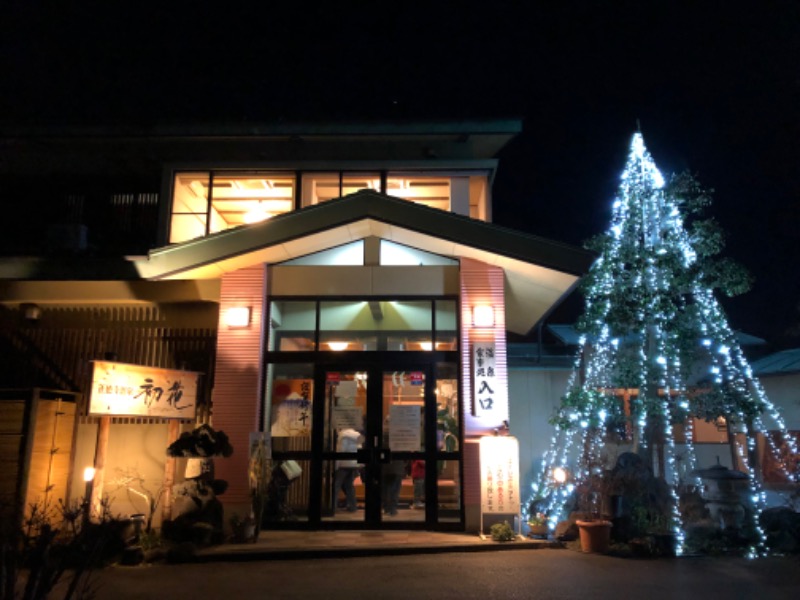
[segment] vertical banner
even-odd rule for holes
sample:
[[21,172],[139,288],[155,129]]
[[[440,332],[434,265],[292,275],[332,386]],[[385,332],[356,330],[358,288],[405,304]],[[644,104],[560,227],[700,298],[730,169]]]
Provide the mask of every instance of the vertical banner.
[[498,389],[495,366],[495,342],[475,342],[472,347],[472,366],[474,399],[473,406],[473,414],[477,417],[490,417],[495,414],[496,406],[495,395]]
[[517,438],[510,436],[487,436],[480,439],[481,497],[481,514],[509,514],[520,515],[519,471],[519,444]]

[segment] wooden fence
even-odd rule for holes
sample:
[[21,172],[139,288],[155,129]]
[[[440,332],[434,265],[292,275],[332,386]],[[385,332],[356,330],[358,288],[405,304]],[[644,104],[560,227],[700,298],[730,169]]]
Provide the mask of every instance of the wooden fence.
[[[198,420],[204,419],[213,382],[216,330],[212,328],[180,328],[171,326],[167,318],[157,306],[131,306],[61,307],[42,307],[41,318],[35,322],[25,321],[20,310],[4,309],[0,312],[0,351],[6,359],[0,366],[1,388],[28,388],[41,387],[79,392],[87,399],[91,382],[92,360],[108,360],[155,367],[196,371],[206,374],[201,384]],[[85,405],[80,412],[85,415]]]

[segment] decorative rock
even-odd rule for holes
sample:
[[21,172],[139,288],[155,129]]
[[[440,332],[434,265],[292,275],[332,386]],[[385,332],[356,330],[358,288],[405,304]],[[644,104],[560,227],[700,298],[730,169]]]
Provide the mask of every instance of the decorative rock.
[[558,523],[554,535],[555,539],[561,541],[572,541],[577,539],[579,535],[578,526],[574,520],[566,520]]

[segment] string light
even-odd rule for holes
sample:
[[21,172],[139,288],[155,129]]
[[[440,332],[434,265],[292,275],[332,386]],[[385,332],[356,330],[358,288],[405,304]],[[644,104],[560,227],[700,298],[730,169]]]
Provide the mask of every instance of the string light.
[[[687,200],[667,186],[645,146],[641,133],[633,137],[626,167],[621,176],[619,192],[612,205],[612,222],[599,247],[600,253],[586,278],[584,315],[581,321],[582,332],[564,397],[553,421],[556,426],[540,468],[541,479],[530,490],[553,528],[571,493],[589,479],[606,442],[606,428],[613,415],[620,415],[619,388],[638,391],[629,395],[627,423],[635,444],[645,450],[649,443],[647,429],[650,422],[662,424],[664,464],[662,476],[669,485],[672,503],[668,517],[677,541],[676,552],[681,553],[685,540],[679,505],[680,485],[700,483],[696,475],[697,458],[693,442],[695,418],[710,421],[723,416],[730,427],[737,424],[744,433],[745,444],[735,444],[738,464],[749,473],[750,527],[759,537],[748,550],[748,556],[762,556],[766,550],[766,537],[758,522],[767,498],[747,456],[756,450],[756,435],[763,435],[771,452],[777,459],[779,447],[768,433],[765,420],[780,434],[780,440],[790,452],[797,453],[796,441],[788,433],[779,412],[754,376],[724,313],[706,279],[697,248],[684,225],[681,207]],[[684,423],[686,439],[681,450],[676,443],[672,423]],[[553,478],[555,468],[567,468],[571,474],[570,483],[558,482]],[[707,376],[696,377],[696,368],[705,363]],[[796,482],[795,474],[784,471],[788,481]]]

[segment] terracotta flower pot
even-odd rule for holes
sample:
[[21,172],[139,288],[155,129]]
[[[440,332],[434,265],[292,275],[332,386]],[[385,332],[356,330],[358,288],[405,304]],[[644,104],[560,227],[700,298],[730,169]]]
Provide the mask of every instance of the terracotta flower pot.
[[610,541],[610,533],[612,525],[610,521],[601,520],[595,521],[584,521],[578,520],[576,523],[579,529],[580,538],[582,551],[589,553],[604,553],[608,552]]
[[549,534],[549,529],[547,524],[529,524],[529,535],[532,537],[538,537],[547,538]]

